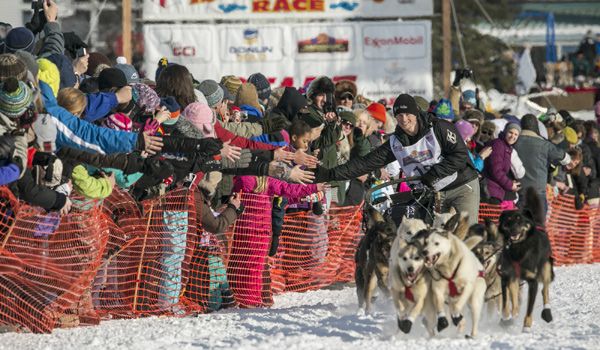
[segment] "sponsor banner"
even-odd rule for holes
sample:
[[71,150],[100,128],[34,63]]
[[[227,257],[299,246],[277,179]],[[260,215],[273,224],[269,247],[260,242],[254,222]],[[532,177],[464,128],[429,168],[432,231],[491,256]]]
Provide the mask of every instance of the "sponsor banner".
[[257,61],[264,62],[277,62],[283,60],[283,28],[279,27],[235,27],[226,26],[220,30],[220,56],[223,61],[230,62],[253,62]]
[[312,25],[310,26],[301,26],[292,28],[294,51],[296,60],[348,60],[355,58],[356,44],[355,39],[354,27],[350,25]]
[[232,25],[222,26],[191,24],[181,25],[145,24],[144,31],[146,54],[145,70],[150,78],[154,78],[154,72],[161,57],[167,57],[170,62],[185,64],[197,80],[212,79],[219,81],[221,76],[233,74],[243,79],[256,72],[261,72],[269,78],[273,87],[286,86],[304,87],[315,77],[322,75],[331,76],[335,81],[347,79],[356,81],[360,93],[371,99],[385,98],[391,101],[400,93],[409,93],[431,99],[433,94],[431,59],[431,25],[430,21],[385,22],[363,22],[320,24],[310,27],[303,25]]
[[431,16],[433,12],[433,0],[427,0],[144,0],[143,19],[149,21],[169,21],[188,20],[197,21],[219,19],[239,19],[308,18],[343,18],[356,17],[369,18]]

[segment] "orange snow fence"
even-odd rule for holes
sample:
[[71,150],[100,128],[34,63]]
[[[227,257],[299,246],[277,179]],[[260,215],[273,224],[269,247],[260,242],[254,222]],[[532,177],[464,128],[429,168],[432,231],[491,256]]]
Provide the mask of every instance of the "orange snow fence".
[[[74,210],[64,217],[18,202],[9,190],[0,187],[0,326],[10,330],[43,333],[51,332],[54,328],[96,324],[103,318],[133,318],[152,315],[186,316],[231,307],[259,307],[273,305],[273,294],[293,291],[298,292],[323,288],[333,284],[351,282],[354,278],[354,254],[362,232],[362,207],[333,207],[319,217],[310,211],[286,214],[277,252],[273,257],[268,257],[272,238],[271,214],[272,197],[246,193],[241,196],[246,210],[223,236],[204,232],[200,224],[200,195],[184,189],[138,204],[126,192],[115,190],[111,196],[103,201],[74,200]],[[573,197],[563,196],[552,200],[547,220],[547,231],[553,243],[553,255],[557,264],[600,262],[600,209],[573,210]],[[496,221],[501,211],[496,206],[481,204],[480,221],[487,217]]]

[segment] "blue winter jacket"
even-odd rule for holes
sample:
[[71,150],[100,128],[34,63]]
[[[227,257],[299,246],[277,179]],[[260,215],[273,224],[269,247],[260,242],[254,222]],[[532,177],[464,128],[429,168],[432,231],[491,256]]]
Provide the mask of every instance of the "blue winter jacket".
[[16,164],[10,163],[7,164],[2,166],[0,166],[0,186],[2,185],[6,185],[18,180],[20,176],[20,170],[19,168]]
[[52,119],[57,129],[56,148],[69,147],[102,154],[123,153],[128,153],[134,150],[138,139],[138,133],[124,132],[100,127],[78,118],[63,108],[58,105],[56,100],[49,85],[40,80],[40,88],[44,104],[47,112],[52,115]]
[[91,122],[93,122],[110,114],[111,112],[118,104],[117,98],[115,93],[106,93],[100,92],[93,94],[87,94],[87,103],[84,116],[84,120]]

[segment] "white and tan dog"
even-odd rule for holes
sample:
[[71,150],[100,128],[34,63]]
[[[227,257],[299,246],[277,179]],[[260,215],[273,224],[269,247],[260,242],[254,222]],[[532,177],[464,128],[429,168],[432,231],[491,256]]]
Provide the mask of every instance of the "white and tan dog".
[[[429,228],[422,220],[405,218],[401,224],[391,248],[389,266],[389,287],[397,314],[398,328],[405,333],[409,333],[415,320],[423,313],[424,307],[431,304],[429,293],[429,279],[425,274],[424,259],[422,255],[422,244],[413,238]],[[433,337],[434,312],[431,306],[428,319],[428,330]]]
[[444,310],[446,300],[448,300],[453,323],[458,326],[460,332],[464,330],[463,310],[465,305],[469,304],[471,311],[473,324],[470,337],[477,336],[479,321],[486,291],[485,274],[482,264],[473,253],[468,245],[460,238],[456,234],[461,226],[461,214],[456,214],[441,227],[433,228],[423,238],[423,249],[422,253],[425,260],[425,264],[431,275],[431,291],[433,299],[433,304],[438,317],[436,330],[441,331],[449,325]]

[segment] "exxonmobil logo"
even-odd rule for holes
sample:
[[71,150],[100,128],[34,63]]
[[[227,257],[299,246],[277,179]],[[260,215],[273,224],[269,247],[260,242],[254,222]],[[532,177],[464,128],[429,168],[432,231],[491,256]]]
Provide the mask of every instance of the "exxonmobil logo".
[[424,36],[396,36],[384,38],[377,38],[368,36],[364,36],[364,45],[378,48],[383,47],[391,46],[414,45],[424,45]]

